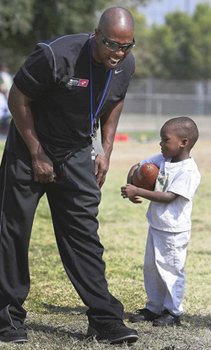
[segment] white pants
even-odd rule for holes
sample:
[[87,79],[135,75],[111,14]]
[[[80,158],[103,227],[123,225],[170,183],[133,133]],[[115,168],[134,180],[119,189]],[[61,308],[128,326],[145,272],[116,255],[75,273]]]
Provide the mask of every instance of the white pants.
[[178,233],[171,233],[158,230],[149,227],[148,235],[146,245],[144,265],[144,275],[145,287],[148,299],[146,306],[149,310],[159,315],[165,308],[171,313],[175,315],[181,315],[183,312],[182,301],[184,293],[185,283],[185,277],[184,268],[186,257],[188,243],[191,235],[191,231],[189,231]]

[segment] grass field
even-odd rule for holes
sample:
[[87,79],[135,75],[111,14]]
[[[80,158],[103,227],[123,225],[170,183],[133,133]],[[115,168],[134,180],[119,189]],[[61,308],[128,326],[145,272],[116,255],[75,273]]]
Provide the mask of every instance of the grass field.
[[[129,347],[125,344],[117,347],[84,339],[87,329],[86,308],[81,301],[65,275],[57,250],[48,207],[44,196],[39,204],[34,223],[29,255],[31,276],[31,289],[25,305],[28,312],[26,323],[28,329],[29,343],[25,345],[4,344],[0,342],[0,349],[10,350],[15,349],[32,350],[36,349],[51,350],[113,349],[150,350],[210,350],[211,338],[211,295],[210,291],[211,273],[210,265],[211,251],[210,219],[211,177],[210,167],[211,161],[211,139],[201,139],[196,145],[192,153],[198,164],[202,177],[201,184],[195,197],[192,218],[193,225],[192,236],[189,246],[186,267],[186,287],[184,299],[183,327],[158,329],[149,323],[133,325],[140,337],[138,342]],[[138,308],[143,307],[146,300],[143,279],[143,267],[144,251],[148,225],[145,216],[148,203],[145,199],[141,205],[135,205],[120,197],[120,188],[125,182],[128,169],[135,163],[144,158],[160,152],[158,140],[142,143],[135,138],[129,142],[116,142],[114,148],[107,180],[103,188],[99,216],[100,225],[99,234],[105,247],[104,258],[106,262],[106,274],[110,291],[123,302],[125,309],[125,322],[129,327],[128,317]]]

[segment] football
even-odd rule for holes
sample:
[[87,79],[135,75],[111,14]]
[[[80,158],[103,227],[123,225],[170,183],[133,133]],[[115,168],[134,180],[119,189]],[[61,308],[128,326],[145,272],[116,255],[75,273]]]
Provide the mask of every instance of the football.
[[153,191],[155,186],[156,179],[159,172],[159,168],[155,165],[151,163],[146,163],[136,168],[132,176],[132,184],[137,187],[140,187],[144,189]]

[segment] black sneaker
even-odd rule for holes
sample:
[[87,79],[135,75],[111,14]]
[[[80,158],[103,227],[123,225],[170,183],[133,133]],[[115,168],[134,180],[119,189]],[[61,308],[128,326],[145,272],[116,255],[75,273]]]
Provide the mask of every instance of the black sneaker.
[[95,337],[98,342],[107,342],[111,344],[120,344],[124,342],[131,343],[136,342],[138,339],[138,335],[136,331],[127,327],[122,323],[115,323],[103,327],[98,329],[98,330],[95,329],[89,325],[88,331],[87,334],[87,338],[90,337]]
[[148,321],[152,321],[159,317],[160,316],[154,313],[148,309],[146,308],[142,308],[144,309],[140,309],[136,310],[136,314],[132,315],[129,319],[129,321],[133,323],[140,322]]
[[10,342],[17,343],[22,344],[20,343],[25,343],[29,340],[27,338],[27,334],[25,330],[26,329],[20,328],[18,329],[10,329],[3,332],[0,331],[0,341],[5,342]]
[[176,316],[171,314],[168,310],[165,310],[161,316],[153,321],[153,326],[161,326],[165,327],[170,326],[181,326],[180,317],[181,316]]

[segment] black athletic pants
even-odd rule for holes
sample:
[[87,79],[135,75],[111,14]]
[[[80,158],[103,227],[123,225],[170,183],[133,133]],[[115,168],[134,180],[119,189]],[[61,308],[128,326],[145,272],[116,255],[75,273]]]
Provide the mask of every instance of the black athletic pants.
[[89,308],[87,312],[89,322],[92,326],[114,322],[122,322],[123,308],[121,303],[109,293],[105,276],[105,264],[102,259],[103,247],[99,241],[97,216],[100,199],[100,191],[96,184],[96,178],[94,172],[94,163],[91,159],[91,145],[82,149],[64,163],[54,168],[57,176],[55,182],[47,184],[34,183],[31,165],[31,159],[28,153],[24,155],[17,155],[4,151],[0,173],[0,310],[0,331],[7,329],[12,325],[18,328],[22,326],[26,315],[23,304],[29,292],[30,282],[28,263],[28,251],[32,225],[36,208],[40,198],[46,193],[50,208],[58,247],[63,264],[67,274],[84,303]]

